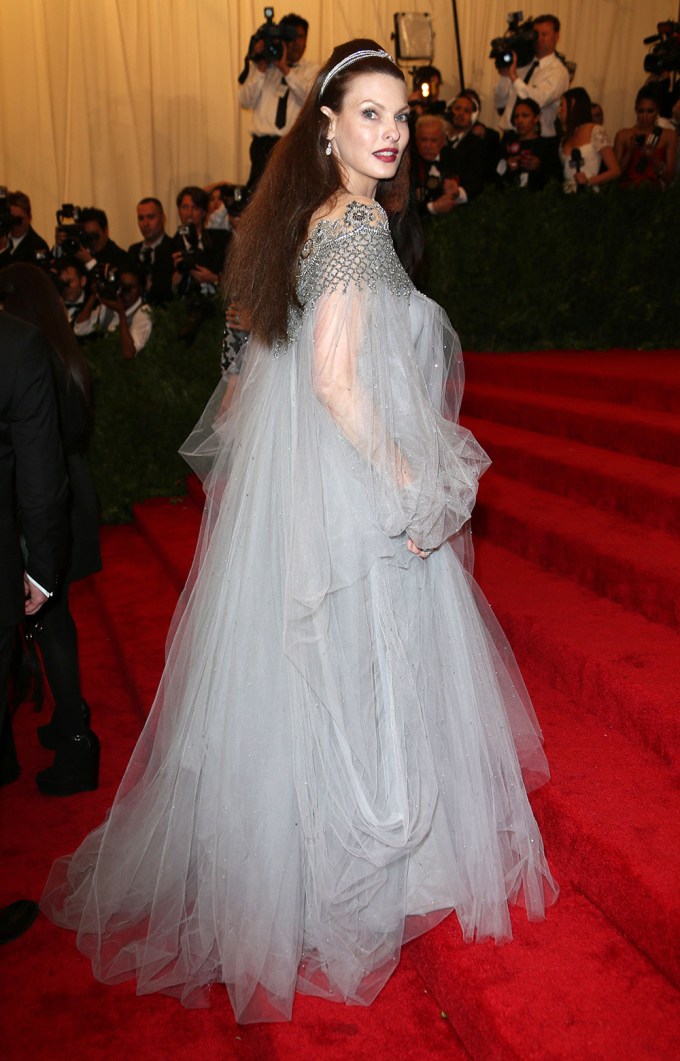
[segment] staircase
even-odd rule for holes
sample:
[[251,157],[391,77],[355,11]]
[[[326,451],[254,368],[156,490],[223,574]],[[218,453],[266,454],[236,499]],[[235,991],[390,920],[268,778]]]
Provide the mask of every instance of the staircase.
[[[468,355],[464,420],[494,461],[483,481],[475,517],[477,576],[513,646],[543,726],[553,780],[531,798],[562,895],[543,923],[528,925],[522,911],[513,912],[514,943],[463,945],[455,917],[407,946],[397,974],[369,1011],[347,1010],[300,998],[293,1024],[308,1029],[305,1049],[286,1027],[238,1031],[260,1057],[368,1058],[377,1050],[390,1049],[395,1058],[470,1057],[477,1059],[674,1058],[680,1055],[680,822],[677,774],[680,745],[680,362],[671,354],[604,354]],[[200,519],[201,491],[192,480],[187,499],[153,500],[136,507],[133,525],[104,529],[105,569],[79,596],[80,608],[95,608],[109,631],[117,669],[142,720],[151,703],[162,668],[164,635],[191,558]]]
[[483,480],[475,516],[477,576],[517,655],[544,730],[554,780],[531,799],[563,894],[540,928],[519,924],[516,943],[478,963],[473,948],[463,953],[448,933],[438,930],[439,961],[428,960],[429,937],[414,943],[426,983],[444,1006],[472,1056],[508,1058],[677,1057],[680,1040],[680,820],[677,777],[680,738],[680,353],[644,354],[620,351],[603,354],[468,355],[463,420],[494,459]]

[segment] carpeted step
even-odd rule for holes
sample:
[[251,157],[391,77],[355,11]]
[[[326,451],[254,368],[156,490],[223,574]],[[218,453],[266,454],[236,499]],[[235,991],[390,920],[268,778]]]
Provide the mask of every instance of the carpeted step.
[[528,666],[541,673],[554,688],[563,691],[578,708],[593,713],[601,722],[649,749],[668,765],[680,768],[680,714],[678,710],[678,690],[680,686],[680,634],[665,626],[656,624],[557,574],[547,571],[488,539],[476,541],[475,574],[510,641],[522,669]]
[[465,353],[466,378],[470,383],[479,382],[537,392],[576,396],[602,401],[614,402],[670,412],[680,412],[680,364],[677,350],[645,352],[626,350],[609,351],[549,352],[518,354]]
[[487,537],[547,569],[570,577],[600,594],[654,621],[680,629],[680,552],[676,539],[660,530],[649,528],[642,534],[634,534],[625,518],[600,511],[588,505],[534,488],[501,475],[491,469],[482,481],[473,525],[478,536]]
[[103,570],[94,577],[93,585],[106,619],[110,633],[118,647],[121,666],[137,694],[140,709],[146,717],[153,701],[164,663],[164,641],[178,598],[178,587],[169,577],[164,565],[134,525],[101,528]]
[[677,776],[651,753],[574,708],[564,695],[551,688],[537,673],[525,667],[525,677],[542,725],[552,773],[552,780],[531,797],[549,857],[559,881],[567,879],[617,926],[622,933],[680,988],[680,864],[668,854],[680,850],[680,805],[677,794]]
[[543,923],[528,924],[521,910],[513,915],[514,943],[498,948],[494,944],[464,945],[454,915],[432,932],[411,942],[406,951],[441,1007],[445,1011],[472,1057],[481,1061],[559,1061],[567,1059],[612,1059],[627,1057],[640,1061],[676,1058],[680,1052],[680,996],[664,976],[620,934],[588,900],[567,886]]
[[625,516],[634,521],[661,529],[674,534],[680,534],[680,469],[662,463],[592,447],[576,441],[565,443],[563,439],[467,416],[463,421],[491,457],[495,471],[509,477],[551,492],[583,501],[598,508]]
[[583,398],[546,394],[472,381],[466,385],[462,416],[489,420],[546,434],[579,441],[589,445],[675,465],[680,464],[680,420],[677,413],[637,408]]
[[195,473],[191,473],[187,479],[187,497],[202,510],[205,502],[205,495],[202,482]]
[[156,556],[179,592],[183,587],[186,580],[196,544],[201,520],[201,511],[190,497],[150,499],[133,507],[134,524]]

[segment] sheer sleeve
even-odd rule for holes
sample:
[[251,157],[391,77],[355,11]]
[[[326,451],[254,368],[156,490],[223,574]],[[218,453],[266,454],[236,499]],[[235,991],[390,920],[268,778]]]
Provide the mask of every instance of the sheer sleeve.
[[601,152],[602,148],[610,146],[610,141],[606,130],[601,125],[594,125],[591,136],[591,144],[596,152]]
[[489,461],[468,431],[457,425],[443,399],[448,380],[456,408],[462,383],[460,349],[443,311],[414,291],[396,259],[386,226],[376,222],[376,214],[365,206],[365,214],[355,215],[323,249],[317,268],[317,297],[313,323],[311,370],[313,392],[352,452],[353,473],[361,479],[379,525],[391,538],[406,533],[420,548],[436,548],[467,521],[474,505],[478,479]]

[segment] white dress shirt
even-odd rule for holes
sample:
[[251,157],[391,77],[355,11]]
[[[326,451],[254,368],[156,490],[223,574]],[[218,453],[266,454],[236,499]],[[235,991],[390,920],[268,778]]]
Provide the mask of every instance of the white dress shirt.
[[[281,136],[290,130],[303,105],[312,82],[319,68],[316,64],[302,61],[291,68],[284,79],[280,69],[272,65],[264,71],[258,70],[256,65],[252,63],[246,80],[238,89],[238,98],[240,106],[253,111],[251,122],[251,133],[255,136]],[[283,128],[278,128],[275,122],[279,98],[289,90],[286,111],[286,122]]]
[[[126,312],[126,318],[136,354],[140,352],[148,340],[152,330],[152,318],[150,308],[139,298]],[[101,304],[95,308],[87,319],[74,325],[74,333],[80,337],[100,333],[117,331],[119,324],[119,314],[108,306]]]
[[564,63],[553,53],[540,59],[527,84],[523,79],[533,64],[518,68],[515,82],[506,76],[500,77],[494,91],[494,100],[497,111],[502,111],[499,128],[504,131],[512,128],[511,118],[515,102],[519,99],[532,98],[540,107],[541,136],[552,137],[556,135],[555,122],[560,100],[569,87],[569,75]]

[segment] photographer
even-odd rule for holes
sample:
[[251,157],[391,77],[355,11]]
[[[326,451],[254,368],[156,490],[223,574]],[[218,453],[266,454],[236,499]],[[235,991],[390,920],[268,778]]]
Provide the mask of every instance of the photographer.
[[73,325],[77,317],[83,312],[87,300],[88,280],[88,275],[83,265],[76,260],[61,259],[58,264],[58,270],[56,280],[56,284],[64,305],[69,323]]
[[442,82],[441,72],[438,68],[431,65],[427,65],[417,68],[413,73],[413,89],[408,97],[408,102],[411,109],[411,115],[415,118],[425,114],[436,114],[443,115],[446,109],[446,104],[440,97]]
[[107,215],[103,210],[93,207],[73,211],[77,216],[77,224],[65,225],[60,222],[56,228],[54,258],[66,256],[64,252],[64,243],[74,238],[78,243],[78,247],[68,251],[68,256],[76,258],[90,272],[98,265],[110,265],[120,269],[128,263],[127,254],[109,236]]
[[83,310],[76,319],[74,330],[77,337],[95,336],[118,330],[121,354],[124,359],[133,359],[143,348],[149,339],[152,329],[152,318],[150,308],[142,302],[142,275],[140,270],[129,264],[118,273],[114,267],[100,267],[95,276],[92,293],[88,299]]
[[542,15],[533,20],[533,29],[536,35],[534,45],[534,61],[518,67],[516,52],[511,49],[511,62],[499,68],[500,77],[494,91],[494,100],[500,119],[499,127],[503,130],[512,128],[512,114],[517,99],[532,99],[540,106],[541,134],[544,138],[556,137],[555,121],[560,100],[569,87],[569,76],[567,68],[556,53],[560,30],[560,20],[554,15]]
[[198,186],[187,186],[178,193],[176,200],[180,224],[173,242],[174,248],[172,255],[174,268],[172,284],[175,295],[181,299],[198,289],[205,295],[212,296],[215,292],[223,266],[230,235],[226,230],[212,229],[208,231],[205,227],[209,209],[209,197],[206,191]]
[[247,187],[252,189],[264,170],[268,156],[277,142],[290,129],[301,109],[318,68],[315,64],[301,61],[307,44],[308,21],[294,14],[283,17],[277,28],[270,17],[251,39],[246,63],[247,75],[238,88],[239,106],[252,111],[251,128],[252,139],[250,149],[251,169]]
[[49,249],[46,241],[35,232],[31,225],[31,205],[29,197],[20,191],[7,194],[6,206],[11,216],[9,233],[0,235],[0,269],[5,265],[20,261],[34,263],[39,253],[49,254]]

